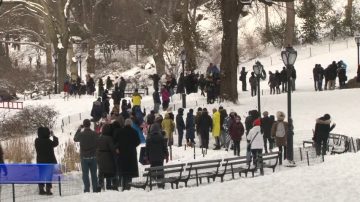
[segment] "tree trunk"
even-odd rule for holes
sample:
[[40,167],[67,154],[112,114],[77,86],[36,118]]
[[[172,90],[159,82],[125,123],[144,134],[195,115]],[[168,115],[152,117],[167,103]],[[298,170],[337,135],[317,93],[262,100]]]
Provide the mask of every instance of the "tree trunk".
[[52,52],[51,45],[50,43],[46,43],[45,45],[46,49],[45,48],[46,56],[46,63],[47,67],[46,71],[48,76],[51,76],[54,71],[53,61],[52,56]]
[[95,56],[95,42],[93,38],[91,37],[90,36],[88,43],[87,49],[88,53],[87,60],[87,72],[90,73],[95,73],[95,61],[96,63]]
[[265,30],[266,38],[266,42],[268,42],[272,40],[271,37],[270,29],[269,20],[268,7],[267,5],[263,5],[265,6]]
[[294,42],[295,30],[295,13],[294,2],[286,2],[286,11],[287,15],[286,22],[286,34],[284,43],[284,47],[291,46],[293,46]]
[[153,54],[153,58],[155,62],[156,66],[156,70],[157,74],[161,75],[165,74],[165,60],[163,54],[164,56],[164,50],[163,46],[160,45],[155,51],[156,51],[154,55]]
[[221,0],[221,15],[223,27],[223,33],[221,55],[221,62],[220,66],[221,70],[221,87],[220,94],[223,99],[231,101],[235,103],[238,101],[237,82],[238,51],[237,47],[238,41],[238,21],[240,13],[238,6],[237,1]]
[[182,23],[181,21],[182,30],[181,32],[184,45],[184,47],[186,55],[186,64],[185,68],[188,70],[192,70],[196,69],[197,66],[196,61],[196,54],[194,41],[192,37],[192,28],[191,23],[188,16],[189,6],[189,0],[182,0],[181,5],[183,6],[182,9]]
[[354,35],[354,30],[352,24],[353,26],[352,20],[352,16],[353,4],[353,0],[348,0],[348,1],[345,12],[345,19],[344,23],[349,29],[351,37],[352,36]]
[[64,49],[58,49],[58,59],[57,70],[58,80],[57,78],[58,84],[58,92],[60,93],[63,89],[66,75],[67,57],[67,47],[62,48]]

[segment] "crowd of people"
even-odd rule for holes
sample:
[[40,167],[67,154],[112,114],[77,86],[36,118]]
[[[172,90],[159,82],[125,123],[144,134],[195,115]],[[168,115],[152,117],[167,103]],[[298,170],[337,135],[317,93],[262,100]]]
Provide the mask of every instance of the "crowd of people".
[[71,79],[70,76],[67,76],[64,83],[63,87],[64,97],[74,96],[78,95],[79,96],[87,94],[89,95],[93,95],[96,90],[95,86],[95,82],[93,78],[88,74],[86,76],[86,83],[84,83],[78,75],[76,79]]
[[321,65],[322,64],[315,64],[315,66],[313,69],[313,73],[314,85],[315,91],[330,90],[335,90],[336,78],[338,78],[339,84],[339,88],[341,89],[345,87],[345,82],[347,81],[346,70],[347,66],[342,60],[338,61],[338,62],[334,61],[324,69]]

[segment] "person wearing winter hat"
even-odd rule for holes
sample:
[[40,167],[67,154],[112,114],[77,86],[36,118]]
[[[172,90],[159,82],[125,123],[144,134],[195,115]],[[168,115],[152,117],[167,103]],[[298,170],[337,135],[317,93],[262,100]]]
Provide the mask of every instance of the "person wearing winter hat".
[[[37,157],[36,159],[37,163],[56,164],[57,164],[57,161],[54,152],[54,148],[58,146],[59,142],[57,137],[50,131],[48,127],[39,127],[37,132],[38,134],[38,138],[36,138],[35,142],[35,146]],[[39,190],[39,194],[42,195],[52,195],[51,188],[52,188],[52,184],[50,183],[46,183],[46,185],[44,183],[40,183],[38,184]],[[43,172],[39,174],[48,173],[49,171],[49,166],[43,166],[38,169]],[[51,178],[50,176],[46,176],[46,178]],[[52,141],[50,138],[52,135]],[[44,190],[45,186],[46,186],[46,190]]]
[[280,155],[279,156],[279,165],[282,165],[282,155],[285,161],[287,158],[287,143],[288,129],[289,125],[288,123],[284,121],[285,117],[285,113],[280,111],[278,111],[276,115],[277,120],[273,125],[271,129],[271,137],[275,139],[276,146],[279,148]]
[[315,128],[314,135],[313,139],[316,145],[316,153],[319,157],[320,154],[325,155],[326,155],[327,143],[329,137],[329,133],[335,128],[336,124],[334,122],[330,128],[331,120],[331,118],[329,114],[325,114],[325,115],[317,119],[316,122]]
[[199,140],[199,146],[203,145],[202,144],[202,142],[200,130],[200,123],[199,125],[201,114],[202,116],[202,109],[200,106],[197,110],[195,117],[195,127],[197,136]]
[[269,144],[269,148],[270,152],[272,152],[273,146],[273,138],[271,138],[271,129],[274,122],[274,120],[269,117],[269,113],[266,111],[264,111],[263,114],[263,118],[261,118],[261,128],[264,134],[264,141],[265,153],[268,153],[267,141]]
[[261,131],[261,126],[260,128],[261,122],[260,118],[258,118],[254,120],[253,124],[253,128],[251,129],[250,130],[247,136],[247,140],[249,141],[250,147],[251,152],[253,160],[253,165],[256,166],[257,164],[257,156],[260,154],[262,154],[262,152],[264,145],[263,134]]
[[178,110],[178,114],[176,116],[176,126],[178,133],[178,147],[181,147],[182,145],[182,143],[184,131],[186,127],[185,128],[185,123],[183,118],[183,114],[184,110],[183,108],[179,108]]

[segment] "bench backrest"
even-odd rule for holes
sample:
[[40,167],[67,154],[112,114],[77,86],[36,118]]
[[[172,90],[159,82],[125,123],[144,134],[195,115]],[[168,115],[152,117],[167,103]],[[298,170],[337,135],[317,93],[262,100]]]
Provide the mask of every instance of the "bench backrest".
[[184,168],[185,164],[186,163],[181,163],[183,164],[174,164],[170,165],[162,166],[153,167],[145,168],[145,171],[149,172],[146,174],[149,175],[152,177],[163,176],[169,174],[177,174],[178,177],[181,178],[182,172]]
[[245,164],[248,164],[248,168],[249,168],[251,164],[247,156],[239,156],[237,157],[225,158],[222,164],[222,165],[224,168],[223,173],[226,173],[227,169],[234,169],[241,166]]
[[276,165],[279,158],[279,152],[272,152],[270,153],[264,154],[260,154],[259,156],[263,161],[268,160],[276,159]]
[[187,171],[193,169],[200,170],[202,169],[217,168],[220,166],[221,159],[218,159],[214,160],[210,160],[194,162],[191,162],[187,164],[189,166],[186,169]]

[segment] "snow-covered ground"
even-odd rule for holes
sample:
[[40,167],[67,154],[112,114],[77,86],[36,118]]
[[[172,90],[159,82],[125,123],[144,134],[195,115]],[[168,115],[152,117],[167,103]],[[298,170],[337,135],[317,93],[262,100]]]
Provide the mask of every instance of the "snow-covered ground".
[[[102,200],[111,201],[163,201],[236,201],[240,200],[257,201],[357,201],[359,180],[357,180],[360,155],[355,153],[335,156],[326,156],[325,163],[288,169],[280,166],[274,174],[267,171],[265,177],[244,178],[228,181],[223,183],[217,182],[198,187],[184,188],[177,190],[155,190],[151,192],[140,190],[134,190],[123,192],[115,192],[109,191],[98,194],[84,194],[63,197],[55,196],[45,200],[56,201],[98,201]],[[294,139],[296,146],[300,146],[303,140],[310,139],[312,135],[312,130],[315,124],[315,119],[326,113],[330,113],[332,120],[338,124],[333,132],[360,138],[360,128],[357,124],[356,115],[360,113],[360,108],[357,106],[360,90],[356,89],[315,92],[313,88],[312,69],[317,62],[325,67],[333,61],[342,59],[348,66],[348,78],[354,77],[356,73],[356,48],[351,46],[349,48],[334,50],[329,53],[324,49],[322,54],[312,57],[303,57],[299,54],[299,59],[295,64],[297,72],[296,89],[292,96],[292,105],[295,135]],[[80,99],[71,98],[66,102],[59,96],[35,101],[25,101],[25,105],[53,105],[60,113],[59,122],[55,131],[62,143],[72,138],[76,129],[83,119],[88,116],[93,102],[95,98],[91,96],[85,96]],[[266,80],[261,85],[264,93],[261,97],[261,103],[262,111],[268,110],[270,114],[274,114],[279,110],[287,112],[287,101],[286,94],[270,95]],[[239,104],[235,105],[227,102],[220,104],[228,111],[232,109],[240,114],[243,120],[249,110],[257,108],[257,97],[251,97],[249,91],[244,93],[239,91]],[[219,104],[206,105],[206,97],[201,97],[200,93],[187,96],[187,108],[185,114],[189,108],[205,107],[209,109],[218,108]],[[175,147],[172,163],[192,161],[193,155],[191,151]],[[231,156],[231,152],[209,150],[206,158],[221,158],[227,156]],[[267,61],[263,62],[267,72],[282,68],[281,59],[275,57],[276,65],[271,66]],[[170,105],[176,111],[181,105],[180,95],[175,95]],[[151,95],[143,98],[143,106],[149,111],[153,106]],[[122,75],[124,76],[132,75],[140,69],[132,69]],[[57,150],[58,160],[63,155],[63,148]],[[60,129],[61,119],[65,121],[64,132]],[[243,65],[250,71],[253,61]],[[246,142],[242,140],[241,147],[243,156]],[[203,158],[197,149],[196,159]],[[78,185],[82,183],[80,178],[75,178],[81,182],[74,183]],[[175,136],[175,144],[177,144],[177,137]],[[237,89],[241,89],[240,83]],[[82,189],[78,187],[78,191]]]

